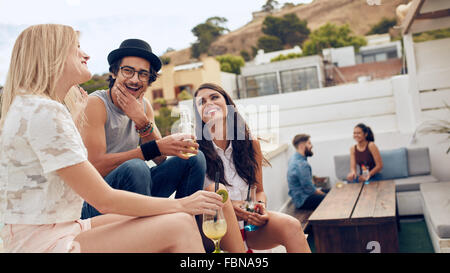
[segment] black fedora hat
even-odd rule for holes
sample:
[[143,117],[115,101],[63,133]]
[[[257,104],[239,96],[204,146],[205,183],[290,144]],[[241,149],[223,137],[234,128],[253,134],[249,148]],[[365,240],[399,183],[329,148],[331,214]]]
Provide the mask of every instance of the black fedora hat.
[[128,39],[123,41],[118,49],[116,49],[109,53],[108,57],[107,57],[109,65],[110,65],[119,59],[128,56],[134,56],[143,58],[149,61],[153,69],[158,72],[161,68],[162,64],[160,60],[156,55],[152,53],[152,49],[148,43],[142,40],[138,39]]

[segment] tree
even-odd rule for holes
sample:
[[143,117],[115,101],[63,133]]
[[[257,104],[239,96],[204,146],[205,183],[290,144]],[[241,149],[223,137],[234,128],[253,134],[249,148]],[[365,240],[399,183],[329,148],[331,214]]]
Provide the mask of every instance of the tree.
[[228,54],[224,55],[218,56],[217,55],[216,60],[219,61],[221,67],[221,71],[226,72],[237,74],[240,74],[241,72],[240,68],[245,65],[245,63],[244,59],[240,56],[236,56]]
[[95,74],[90,80],[80,85],[86,92],[90,94],[91,93],[97,90],[102,90],[107,89],[109,88],[109,84],[107,80],[109,75],[110,74],[106,73],[102,75],[99,75]]
[[366,35],[379,34],[389,33],[390,28],[394,27],[397,23],[397,22],[396,18],[389,19],[384,17],[383,17],[378,23],[372,26],[370,30]]
[[303,54],[306,56],[310,55],[321,54],[323,48],[336,48],[348,46],[354,46],[356,51],[358,51],[360,47],[368,44],[364,37],[360,36],[356,36],[352,35],[352,32],[348,25],[344,25],[340,27],[330,23],[328,23],[312,32],[308,40],[303,43]]
[[286,55],[280,54],[280,55],[276,57],[271,59],[270,61],[273,62],[286,60],[290,59],[299,58],[305,56],[301,53],[290,53]]
[[295,7],[295,4],[290,2],[287,2],[283,4],[282,9],[289,8],[291,8]]
[[278,37],[270,35],[265,35],[258,39],[258,48],[262,49],[266,52],[269,52],[281,50],[283,49],[283,45],[281,41]]
[[413,41],[417,43],[427,41],[439,39],[448,38],[450,37],[450,28],[445,28],[447,29],[440,29],[413,34]]
[[262,6],[262,10],[266,12],[270,12],[274,11],[279,4],[276,0],[267,0],[265,4]]
[[156,125],[160,132],[163,138],[164,137],[170,135],[172,126],[179,118],[177,117],[172,117],[171,111],[167,106],[166,102],[163,98],[159,98],[154,101],[154,104],[159,104],[160,106],[159,110],[158,111],[158,115],[155,116],[155,121]]
[[[296,45],[300,45],[309,37],[310,31],[307,25],[307,21],[299,19],[296,14],[292,13],[285,15],[282,17],[267,16],[263,23],[262,32],[267,35],[261,37],[258,42],[259,48],[261,48],[268,52],[281,49],[284,47],[292,48]],[[279,38],[279,42],[274,39],[273,37]],[[272,36],[272,38],[268,38],[268,36]],[[281,47],[277,45],[281,43]]]
[[171,60],[171,58],[169,57],[163,56],[161,56],[159,57],[163,65],[167,65],[170,64]]
[[240,53],[240,54],[246,62],[250,61],[251,59],[251,57],[249,53],[247,53],[249,52],[245,50],[241,50]]
[[197,41],[192,45],[191,52],[191,57],[197,58],[204,53],[208,53],[209,48],[212,42],[214,41],[225,32],[230,30],[223,26],[222,25],[227,22],[227,19],[223,17],[212,17],[207,19],[205,23],[200,24],[196,26],[191,30],[193,34],[197,37]]
[[184,90],[183,91],[179,93],[177,97],[178,101],[187,100],[189,100],[193,98],[191,94],[188,91]]

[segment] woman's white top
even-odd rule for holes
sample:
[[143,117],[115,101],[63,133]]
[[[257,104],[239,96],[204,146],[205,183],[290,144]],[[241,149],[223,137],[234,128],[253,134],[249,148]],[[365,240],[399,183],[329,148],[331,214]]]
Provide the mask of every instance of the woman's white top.
[[[240,177],[236,171],[232,156],[233,149],[231,143],[228,146],[225,151],[219,147],[212,141],[214,147],[217,153],[220,157],[223,163],[225,177],[226,181],[232,186],[225,186],[229,194],[229,198],[232,200],[244,200],[248,191],[248,184]],[[204,186],[204,188],[215,182],[206,176]]]
[[68,186],[57,174],[57,170],[83,162],[87,160],[87,152],[70,114],[64,105],[48,98],[34,95],[18,95],[11,105],[0,133],[0,221],[9,224],[49,224],[72,221],[80,218],[83,199]]

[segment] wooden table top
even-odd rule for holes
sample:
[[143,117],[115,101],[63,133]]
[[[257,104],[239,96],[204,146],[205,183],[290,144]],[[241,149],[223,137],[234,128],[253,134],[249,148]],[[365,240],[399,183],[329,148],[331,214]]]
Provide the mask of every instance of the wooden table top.
[[373,182],[369,184],[359,183],[345,184],[339,189],[335,185],[311,216],[309,220],[311,224],[323,222],[351,222],[367,220],[378,220],[384,218],[391,218],[396,216],[396,205],[395,184],[393,180],[385,180]]

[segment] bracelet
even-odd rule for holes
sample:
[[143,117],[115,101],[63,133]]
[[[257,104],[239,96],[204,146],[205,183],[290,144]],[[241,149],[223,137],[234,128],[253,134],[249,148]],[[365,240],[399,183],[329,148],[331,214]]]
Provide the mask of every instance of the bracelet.
[[153,140],[140,145],[141,150],[145,160],[148,161],[156,157],[161,156],[161,153],[155,140]]
[[153,128],[153,125],[151,121],[147,123],[144,127],[145,128],[139,129],[137,126],[136,124],[135,127],[136,132],[141,134],[147,131],[151,128]]
[[152,126],[150,131],[148,131],[144,133],[138,133],[141,139],[142,138],[147,137],[151,135],[154,129],[154,127]]
[[[146,126],[142,129],[138,129],[137,125],[135,125],[135,129],[137,133],[138,133],[141,138],[146,137],[151,135],[154,129],[153,123],[151,122],[150,122],[146,124]],[[148,133],[149,128],[150,130]]]

